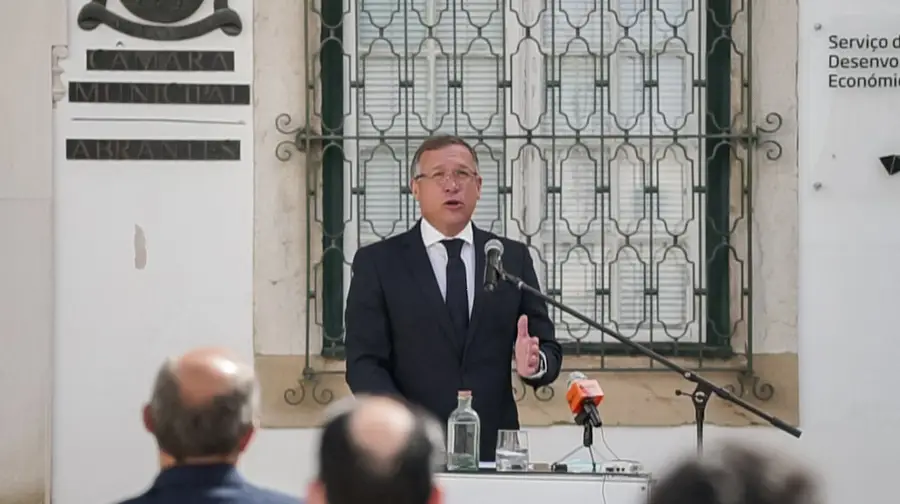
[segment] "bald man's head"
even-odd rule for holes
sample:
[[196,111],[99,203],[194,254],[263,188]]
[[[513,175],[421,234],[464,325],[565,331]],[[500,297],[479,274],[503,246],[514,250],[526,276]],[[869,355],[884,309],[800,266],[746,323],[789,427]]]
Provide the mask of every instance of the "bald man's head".
[[317,484],[321,486],[323,500],[330,504],[354,504],[358,502],[402,504],[433,504],[440,501],[440,494],[433,482],[434,470],[442,455],[443,435],[439,424],[425,413],[411,410],[404,405],[388,398],[372,397],[358,400],[342,410],[327,422],[324,428],[319,453],[319,480]]
[[253,430],[256,387],[253,369],[242,362],[226,349],[202,348],[191,351],[176,359],[170,359],[162,365],[157,376],[152,397],[145,414],[148,427],[156,438],[161,451],[172,457],[178,462],[189,462],[193,459],[209,459],[233,457],[244,449]]
[[386,472],[396,470],[398,455],[405,447],[416,425],[416,418],[412,412],[395,401],[384,398],[372,398],[361,403],[358,409],[350,413],[348,427],[350,439],[362,455],[361,461],[370,462],[372,472]]

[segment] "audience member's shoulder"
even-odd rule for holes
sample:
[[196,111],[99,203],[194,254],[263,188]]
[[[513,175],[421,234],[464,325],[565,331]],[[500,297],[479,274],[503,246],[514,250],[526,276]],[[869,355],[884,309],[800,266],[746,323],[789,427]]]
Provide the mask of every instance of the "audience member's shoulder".
[[146,498],[146,493],[141,495],[137,496],[121,501],[114,503],[117,504],[143,504],[148,502]]
[[303,500],[285,493],[274,490],[262,488],[254,485],[255,492],[260,498],[254,501],[263,504],[302,504]]
[[[252,502],[260,504],[303,504],[305,500],[278,491],[272,490],[247,483],[243,488],[242,492],[244,495],[252,498]],[[115,504],[155,504],[160,501],[149,494],[144,494],[122,501]]]

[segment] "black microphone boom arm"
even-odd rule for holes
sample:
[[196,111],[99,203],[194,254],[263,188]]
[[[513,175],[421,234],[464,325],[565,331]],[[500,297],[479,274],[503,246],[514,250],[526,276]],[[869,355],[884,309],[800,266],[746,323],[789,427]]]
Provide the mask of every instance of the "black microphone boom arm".
[[716,396],[738,406],[764,420],[773,426],[797,438],[803,434],[801,430],[749,403],[698,374],[679,365],[651,349],[633,341],[591,319],[529,285],[519,278],[506,272],[500,265],[496,270],[500,279],[516,286],[519,290],[533,295],[593,328],[598,330],[680,375],[686,380],[695,384],[694,392],[687,393],[677,390],[675,395],[685,395],[691,398],[695,410],[697,445],[698,454],[703,452],[703,434],[706,407],[710,398]]

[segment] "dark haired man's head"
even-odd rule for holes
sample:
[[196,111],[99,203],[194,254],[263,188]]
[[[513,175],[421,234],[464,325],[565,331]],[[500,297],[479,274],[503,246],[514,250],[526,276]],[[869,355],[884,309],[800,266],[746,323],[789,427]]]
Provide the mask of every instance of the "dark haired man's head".
[[183,464],[235,463],[248,444],[254,431],[254,413],[257,389],[253,369],[238,360],[225,350],[205,348],[192,351],[176,359],[170,359],[161,366],[156,378],[150,403],[144,408],[144,422],[146,427],[156,438],[163,466]]
[[817,502],[813,480],[808,474],[781,458],[769,457],[749,448],[737,445],[727,445],[720,452],[680,463],[654,486],[649,504],[813,504]]
[[455,236],[469,223],[481,194],[482,178],[479,172],[477,155],[474,149],[462,138],[450,135],[442,135],[425,139],[413,157],[410,187],[412,192],[419,204],[422,215],[429,223],[446,236]]
[[329,420],[323,430],[319,452],[319,477],[310,486],[307,497],[309,504],[442,504],[442,493],[434,482],[434,472],[442,453],[442,432],[439,424],[425,413],[412,411],[403,404],[388,398],[372,397],[357,400]]

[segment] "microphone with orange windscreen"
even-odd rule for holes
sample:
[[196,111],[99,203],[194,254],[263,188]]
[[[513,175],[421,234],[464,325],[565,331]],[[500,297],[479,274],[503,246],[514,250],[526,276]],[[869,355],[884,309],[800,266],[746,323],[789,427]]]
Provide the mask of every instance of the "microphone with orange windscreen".
[[593,427],[601,427],[602,423],[598,408],[597,408],[604,398],[604,394],[602,389],[597,381],[589,379],[583,372],[575,371],[569,374],[566,397],[570,410],[575,416],[575,422],[579,425],[589,425]]

